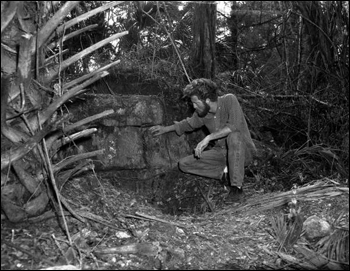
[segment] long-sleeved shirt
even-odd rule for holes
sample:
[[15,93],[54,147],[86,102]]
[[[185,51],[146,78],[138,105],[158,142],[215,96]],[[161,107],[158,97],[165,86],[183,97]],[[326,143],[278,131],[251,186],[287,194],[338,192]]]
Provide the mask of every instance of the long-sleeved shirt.
[[[175,130],[178,135],[182,135],[185,131],[186,132],[192,131],[203,126],[206,126],[209,132],[213,133],[225,127],[229,127],[232,132],[237,131],[241,132],[247,147],[255,153],[255,146],[253,142],[241,107],[235,95],[231,94],[227,94],[222,96],[218,97],[218,101],[217,110],[215,114],[208,114],[202,118],[198,116],[197,112],[194,112],[192,116],[185,119],[179,122],[175,123]],[[216,146],[224,147],[226,146],[225,139],[226,137],[215,140]]]

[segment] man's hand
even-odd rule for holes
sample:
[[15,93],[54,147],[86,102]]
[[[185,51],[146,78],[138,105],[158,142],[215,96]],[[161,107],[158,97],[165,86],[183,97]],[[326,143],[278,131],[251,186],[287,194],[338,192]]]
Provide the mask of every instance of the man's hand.
[[[165,126],[157,125],[152,127],[148,130],[152,133],[153,136],[159,136],[159,135],[173,131],[175,131],[175,125]],[[175,120],[174,123],[177,123]]]
[[202,151],[208,146],[210,139],[209,141],[208,137],[206,137],[200,142],[199,142],[195,149],[195,157],[200,158]]
[[167,131],[166,127],[158,125],[152,127],[148,130],[152,133],[153,136],[158,136],[167,132]]

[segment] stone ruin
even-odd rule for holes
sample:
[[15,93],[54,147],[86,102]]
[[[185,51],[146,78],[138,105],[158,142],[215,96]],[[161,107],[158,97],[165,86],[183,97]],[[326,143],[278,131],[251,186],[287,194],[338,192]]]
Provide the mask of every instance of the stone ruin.
[[80,120],[107,110],[113,109],[114,113],[91,123],[86,128],[96,127],[97,131],[89,137],[79,140],[66,151],[65,156],[72,155],[80,152],[87,152],[104,149],[104,153],[94,158],[95,170],[109,173],[124,177],[136,179],[147,179],[165,172],[176,167],[179,159],[191,153],[189,145],[184,136],[179,137],[174,131],[154,138],[148,129],[155,125],[165,125],[165,106],[160,98],[154,95],[121,95],[99,94],[85,94],[69,107],[69,111],[72,115],[71,122],[76,122]]

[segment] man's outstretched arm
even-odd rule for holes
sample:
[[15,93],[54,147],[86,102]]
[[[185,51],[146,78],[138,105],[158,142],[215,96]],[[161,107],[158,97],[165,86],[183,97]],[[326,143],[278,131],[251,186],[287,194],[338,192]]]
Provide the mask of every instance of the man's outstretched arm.
[[173,131],[175,131],[175,125],[165,126],[158,125],[154,126],[149,129],[153,136],[159,136],[159,135]]

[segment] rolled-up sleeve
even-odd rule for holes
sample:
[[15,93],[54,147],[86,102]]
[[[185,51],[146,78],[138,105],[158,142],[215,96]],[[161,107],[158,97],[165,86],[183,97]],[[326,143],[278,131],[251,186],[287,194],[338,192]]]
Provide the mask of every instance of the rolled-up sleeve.
[[187,118],[181,121],[174,124],[176,133],[180,136],[181,135],[185,132],[189,132],[201,127],[202,126],[204,125],[200,118],[194,113],[192,117]]
[[225,108],[223,112],[222,120],[227,120],[223,123],[225,127],[229,127],[232,132],[236,130],[240,130],[240,119],[242,118],[243,114],[242,110],[236,96],[229,94],[230,95],[226,95],[226,98],[224,104],[224,108]]

